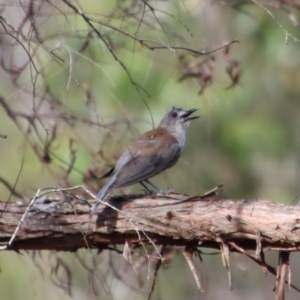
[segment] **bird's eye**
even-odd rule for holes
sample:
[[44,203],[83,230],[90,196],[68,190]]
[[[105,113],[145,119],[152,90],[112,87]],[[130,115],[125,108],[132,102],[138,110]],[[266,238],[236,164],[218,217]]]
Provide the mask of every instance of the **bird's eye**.
[[173,118],[177,118],[178,114],[177,112],[173,112],[172,115]]

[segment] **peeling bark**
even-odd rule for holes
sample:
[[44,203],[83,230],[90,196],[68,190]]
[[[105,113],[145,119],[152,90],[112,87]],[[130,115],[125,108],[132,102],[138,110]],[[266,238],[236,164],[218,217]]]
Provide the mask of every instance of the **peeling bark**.
[[[220,248],[220,241],[227,243],[231,242],[245,250],[264,250],[268,249],[288,251],[298,251],[300,246],[300,207],[290,206],[262,200],[238,200],[195,197],[191,198],[186,195],[174,193],[164,196],[134,196],[114,197],[109,200],[110,204],[117,207],[121,212],[115,211],[108,207],[101,205],[96,214],[90,219],[91,208],[95,204],[95,200],[88,201],[68,196],[58,193],[53,196],[40,198],[30,209],[14,241],[9,249],[13,250],[30,249],[40,249],[74,251],[80,248],[95,247],[101,249],[106,248],[112,244],[124,244],[127,240],[130,245],[138,246],[144,243],[150,243],[149,238],[157,245],[177,245],[199,247]],[[5,243],[9,240],[25,211],[27,204],[0,203],[1,218],[0,223],[0,241]]]

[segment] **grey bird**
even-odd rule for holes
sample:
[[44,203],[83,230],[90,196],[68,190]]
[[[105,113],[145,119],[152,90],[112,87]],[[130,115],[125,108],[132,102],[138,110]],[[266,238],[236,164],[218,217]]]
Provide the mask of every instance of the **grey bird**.
[[[189,116],[198,109],[185,110],[180,108],[173,107],[172,110],[166,113],[156,129],[146,132],[129,146],[123,153],[118,160],[115,166],[101,178],[110,177],[108,183],[98,192],[97,197],[100,201],[104,200],[110,190],[117,188],[125,187],[137,183],[142,184],[145,189],[149,191],[145,183],[147,183],[158,190],[148,179],[171,167],[176,163],[180,156],[185,143],[185,138],[186,130],[190,124],[190,121],[199,118],[199,116]],[[98,202],[93,212],[94,213],[101,202]]]

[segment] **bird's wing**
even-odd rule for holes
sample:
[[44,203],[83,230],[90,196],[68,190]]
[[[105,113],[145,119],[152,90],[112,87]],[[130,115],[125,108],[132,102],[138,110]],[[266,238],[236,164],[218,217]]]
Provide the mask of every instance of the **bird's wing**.
[[[154,141],[139,141],[137,147],[139,147],[140,151],[134,151],[129,148],[126,150],[120,158],[115,168],[114,173],[116,175],[114,180],[113,187],[115,188],[127,186],[150,178],[158,174],[168,168],[172,167],[176,162],[180,156],[181,152],[181,148],[177,141],[165,146],[158,149],[155,145],[153,147]],[[132,153],[136,153],[135,157]]]
[[99,180],[102,179],[109,177],[112,175],[115,169],[115,166],[113,167],[107,172],[102,176],[99,178],[98,177]]

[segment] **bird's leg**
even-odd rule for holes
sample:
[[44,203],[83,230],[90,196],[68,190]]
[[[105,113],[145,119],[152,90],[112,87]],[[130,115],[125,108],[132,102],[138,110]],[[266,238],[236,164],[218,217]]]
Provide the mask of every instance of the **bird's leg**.
[[143,181],[143,182],[148,184],[155,189],[155,190],[161,194],[167,194],[170,192],[166,191],[165,191],[161,189],[155,185],[147,179]]
[[146,194],[153,194],[154,192],[147,187],[143,181],[138,182],[144,187]]
[[162,190],[159,188],[147,179],[143,181],[148,184],[154,188],[155,190],[160,191]]

